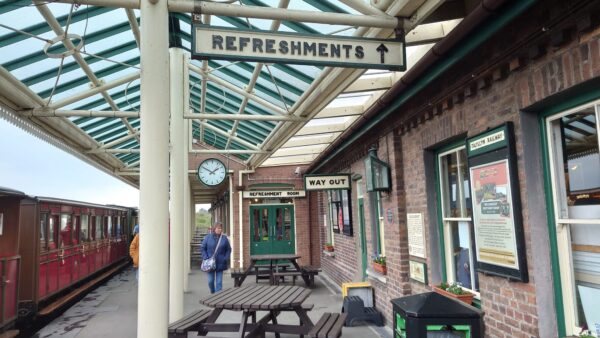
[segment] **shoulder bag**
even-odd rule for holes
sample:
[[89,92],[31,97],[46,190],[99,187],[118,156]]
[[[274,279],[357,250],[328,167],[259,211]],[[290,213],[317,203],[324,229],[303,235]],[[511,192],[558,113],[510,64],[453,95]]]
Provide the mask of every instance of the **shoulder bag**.
[[224,234],[221,234],[218,241],[213,254],[212,257],[202,261],[201,266],[201,270],[205,272],[210,272],[215,271],[216,267],[216,262],[215,258],[216,254],[218,248],[223,235]]

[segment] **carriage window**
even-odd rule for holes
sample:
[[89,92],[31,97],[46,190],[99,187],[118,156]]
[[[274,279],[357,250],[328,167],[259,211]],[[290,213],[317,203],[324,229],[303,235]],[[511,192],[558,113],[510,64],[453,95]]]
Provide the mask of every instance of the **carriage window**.
[[95,219],[96,219],[95,230],[95,239],[98,240],[102,239],[103,238],[102,233],[102,216],[96,216]]
[[44,213],[40,215],[40,248],[43,250],[47,249],[47,242],[46,237],[47,233],[48,215],[47,213]]
[[80,241],[82,242],[86,242],[90,241],[89,234],[89,219],[88,215],[81,215],[80,224],[81,222],[80,231]]
[[116,236],[119,237],[121,236],[122,232],[122,218],[120,217],[117,218],[116,232]]
[[79,243],[80,241],[80,217],[79,215],[73,217],[73,244],[75,245]]
[[60,229],[61,243],[62,246],[68,245],[72,245],[72,230],[73,232],[72,223],[72,219],[71,215],[66,214],[62,214],[61,217],[61,225]]
[[58,217],[57,215],[53,215],[49,217],[48,236],[47,235],[48,245],[49,249],[55,249],[56,247],[56,243],[58,240],[58,233],[57,229],[58,223]]
[[107,236],[108,238],[112,237],[113,233],[112,221],[112,217],[108,216],[110,217],[107,217]]

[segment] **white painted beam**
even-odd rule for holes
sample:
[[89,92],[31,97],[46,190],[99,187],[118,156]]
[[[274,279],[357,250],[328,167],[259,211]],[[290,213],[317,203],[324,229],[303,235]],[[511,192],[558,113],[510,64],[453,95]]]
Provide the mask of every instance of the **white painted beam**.
[[329,135],[317,135],[313,137],[296,137],[292,138],[285,143],[280,149],[291,147],[307,146],[319,144],[329,144],[335,140],[341,133],[333,133]]
[[268,154],[269,152],[262,150],[250,150],[228,149],[194,149],[190,151],[190,153],[199,154]]
[[299,122],[305,122],[308,120],[292,115],[283,116],[281,115],[255,115],[245,114],[241,115],[237,114],[186,114],[184,117],[187,119],[215,120],[223,120],[246,121],[276,121]]

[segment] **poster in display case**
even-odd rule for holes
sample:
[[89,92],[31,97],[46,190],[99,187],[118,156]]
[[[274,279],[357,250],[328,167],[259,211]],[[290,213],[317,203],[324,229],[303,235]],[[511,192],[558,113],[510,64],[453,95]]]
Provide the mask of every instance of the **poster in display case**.
[[476,248],[476,255],[478,271],[501,276],[524,282],[528,280],[518,181],[512,123],[506,123],[501,126],[470,138],[467,141],[470,185]]

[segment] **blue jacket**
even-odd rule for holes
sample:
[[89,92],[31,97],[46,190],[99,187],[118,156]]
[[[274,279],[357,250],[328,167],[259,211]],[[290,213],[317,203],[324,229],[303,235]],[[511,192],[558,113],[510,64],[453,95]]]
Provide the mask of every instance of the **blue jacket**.
[[[226,235],[222,234],[222,238],[215,256],[216,266],[216,271],[223,271],[228,269],[230,263],[231,248],[230,244]],[[201,245],[202,256],[203,260],[207,259],[211,257],[215,251],[215,248],[219,240],[219,236],[212,234],[208,234],[204,239]]]

